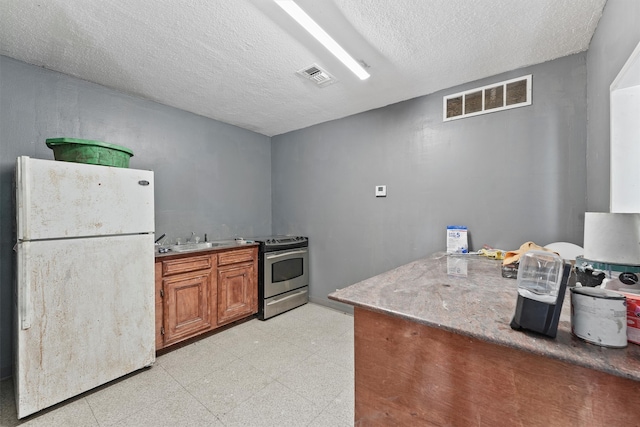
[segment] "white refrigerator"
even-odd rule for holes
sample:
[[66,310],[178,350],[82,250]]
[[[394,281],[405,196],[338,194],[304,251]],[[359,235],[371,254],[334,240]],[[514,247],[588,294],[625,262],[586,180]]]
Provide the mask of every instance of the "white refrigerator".
[[149,171],[37,159],[22,156],[16,160],[16,222],[15,365],[14,379],[18,417],[22,418],[134,371],[149,366],[155,361],[154,278],[154,195],[153,172]]

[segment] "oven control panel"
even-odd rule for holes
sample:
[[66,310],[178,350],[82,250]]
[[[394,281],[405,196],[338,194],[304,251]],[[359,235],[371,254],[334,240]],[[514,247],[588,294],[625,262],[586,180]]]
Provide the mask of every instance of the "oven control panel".
[[262,243],[265,247],[269,247],[271,250],[275,250],[277,248],[281,248],[304,247],[308,246],[308,238],[303,236],[272,236],[253,239],[256,241]]
[[268,244],[285,244],[296,243],[302,241],[306,241],[307,239],[306,237],[300,236],[287,236],[283,237],[277,237],[269,239],[265,242]]

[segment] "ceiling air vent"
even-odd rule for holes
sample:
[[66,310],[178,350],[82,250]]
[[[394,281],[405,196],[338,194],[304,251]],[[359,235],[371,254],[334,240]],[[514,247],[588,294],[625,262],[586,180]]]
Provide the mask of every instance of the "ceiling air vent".
[[321,68],[317,64],[313,64],[298,71],[297,73],[302,76],[310,80],[320,87],[324,87],[334,83],[338,80],[337,79]]

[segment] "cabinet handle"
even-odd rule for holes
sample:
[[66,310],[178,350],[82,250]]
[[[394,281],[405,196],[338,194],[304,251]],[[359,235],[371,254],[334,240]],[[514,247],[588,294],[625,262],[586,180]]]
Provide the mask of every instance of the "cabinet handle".
[[162,289],[160,289],[160,295],[163,299],[164,297],[164,290]]

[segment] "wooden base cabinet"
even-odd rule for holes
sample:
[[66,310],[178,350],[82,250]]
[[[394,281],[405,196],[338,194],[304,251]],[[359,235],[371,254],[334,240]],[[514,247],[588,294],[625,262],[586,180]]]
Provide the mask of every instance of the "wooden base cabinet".
[[[637,412],[640,402],[638,382],[552,358],[478,339],[358,307],[354,309],[355,350],[355,426],[560,426],[564,427],[607,426],[639,426]],[[617,350],[593,346],[594,354]]]
[[200,253],[156,261],[156,350],[160,349],[206,332],[228,323],[247,317],[257,312],[257,247],[230,250],[225,252],[204,254]]
[[164,314],[163,318],[164,324],[164,337],[165,345],[169,345],[186,337],[192,336],[196,333],[207,330],[211,328],[211,314],[210,309],[211,301],[215,301],[211,295],[211,290],[216,287],[211,285],[210,281],[211,273],[207,269],[196,274],[187,273],[171,277],[163,280],[164,294]]
[[247,316],[257,312],[257,297],[253,291],[255,287],[254,273],[255,269],[253,263],[243,263],[236,265],[219,267],[218,272],[218,296],[217,319],[218,325],[222,325]]

